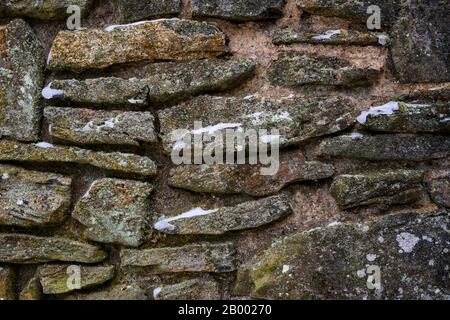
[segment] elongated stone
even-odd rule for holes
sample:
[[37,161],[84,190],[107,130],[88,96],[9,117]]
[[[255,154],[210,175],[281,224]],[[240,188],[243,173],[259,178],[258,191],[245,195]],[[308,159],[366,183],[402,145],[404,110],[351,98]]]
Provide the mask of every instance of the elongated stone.
[[148,0],[144,1],[140,0],[116,0],[123,22],[129,22],[138,21],[144,19],[150,19],[175,16],[181,12],[181,0]]
[[450,84],[443,84],[428,89],[416,90],[409,92],[405,94],[401,94],[397,99],[401,101],[413,103],[422,103],[439,102],[441,103],[450,101]]
[[0,225],[11,225],[16,226],[31,227],[47,225],[54,225],[62,222],[69,208],[71,196],[71,179],[58,174],[24,170],[24,169],[7,165],[0,165]]
[[343,86],[351,86],[368,85],[376,79],[380,71],[369,67],[358,67],[353,65],[348,61],[344,59],[300,52],[280,52],[277,60],[273,61],[267,73],[267,77],[272,84],[283,86],[318,85]]
[[[225,134],[225,129],[241,129],[245,131],[254,130],[264,130],[279,129],[280,146],[286,146],[296,144],[310,138],[331,134],[350,127],[354,122],[354,107],[352,102],[346,98],[334,97],[319,99],[306,99],[299,97],[277,100],[254,97],[241,98],[231,97],[222,97],[202,96],[190,101],[171,108],[159,111],[158,116],[160,120],[160,129],[165,151],[169,153],[176,146],[180,145],[187,133],[181,130],[187,130],[191,136],[196,132],[202,132],[210,134],[217,133]],[[194,121],[202,121],[203,130],[194,128]],[[264,143],[263,137],[258,138]]]
[[42,142],[34,144],[25,144],[13,141],[5,140],[0,140],[0,160],[5,161],[33,162],[42,163],[54,162],[59,163],[71,163],[89,165],[103,169],[116,171],[126,173],[148,176],[156,175],[156,165],[151,159],[133,154],[129,154],[117,152],[108,153],[102,152],[97,152],[81,148],[53,145],[46,142]]
[[450,263],[450,256],[448,252],[450,220],[446,213],[438,213],[431,215],[406,213],[388,215],[365,224],[358,223],[336,224],[292,235],[280,240],[262,254],[254,258],[249,268],[238,275],[237,284],[242,286],[240,280],[249,279],[252,296],[256,298],[273,299],[401,299],[428,299],[432,300],[449,298],[448,267]]
[[243,21],[267,19],[275,19],[281,17],[285,0],[248,0],[244,1],[224,0],[191,0],[192,8],[192,13],[194,17],[210,17],[238,21]]
[[68,6],[74,5],[79,7],[81,15],[84,15],[91,6],[92,0],[60,0],[56,1],[52,0],[4,0],[6,1],[0,4],[0,17],[27,17],[46,20],[61,20],[66,18],[71,14],[67,13]]
[[56,237],[41,237],[22,234],[0,234],[0,262],[23,264],[33,264],[54,261],[89,263],[96,263],[106,259],[106,253],[102,251],[99,247],[85,243],[64,238]]
[[203,243],[199,244],[186,245],[182,247],[171,247],[148,249],[143,250],[127,249],[122,250],[120,254],[121,263],[122,267],[129,267],[148,268],[148,272],[155,274],[178,272],[211,272],[218,273],[236,271],[235,252],[234,246],[230,243],[213,244]]
[[104,178],[93,182],[89,189],[76,205],[73,212],[72,216],[87,228],[82,232],[86,238],[99,242],[119,244],[129,246],[139,246],[143,241],[146,222],[150,213],[150,209],[149,196],[153,188],[150,184],[138,181]]
[[42,291],[42,287],[41,285],[38,277],[33,276],[26,284],[19,294],[19,300],[27,300],[32,301],[37,300],[41,300],[43,294]]
[[0,26],[0,137],[5,136],[24,141],[34,141],[38,139],[39,133],[39,125],[41,109],[39,105],[40,94],[39,94],[43,79],[43,71],[44,65],[43,54],[43,50],[39,41],[30,26],[23,20],[18,19],[12,21],[5,26]]
[[190,190],[196,192],[202,192],[228,194],[236,194],[241,193],[253,196],[264,196],[274,194],[280,191],[285,186],[296,182],[317,180],[329,178],[334,175],[334,168],[332,165],[315,161],[306,161],[302,153],[296,152],[292,152],[282,154],[279,165],[279,169],[277,173],[273,175],[263,175],[261,172],[261,166],[248,164],[242,165],[227,165],[223,164],[207,165],[192,165],[178,166],[170,171],[169,186]]
[[65,31],[59,32],[54,41],[51,51],[48,67],[52,70],[71,70],[77,72],[89,69],[101,69],[115,64],[145,61],[151,62],[165,60],[176,61],[209,58],[220,56],[226,52],[225,36],[216,26],[203,22],[174,19],[161,19],[163,20],[147,21],[128,25],[110,26],[104,30],[90,29],[75,32]]
[[391,101],[384,105],[371,107],[369,110],[363,112],[358,118],[358,122],[368,129],[374,131],[406,133],[422,133],[420,132],[430,133],[437,132],[446,133],[450,132],[450,102],[442,104],[438,103],[428,104],[420,104]]
[[0,265],[0,301],[3,300],[15,300],[16,296],[15,291],[15,273],[12,267],[8,266]]
[[154,224],[155,229],[165,233],[178,234],[204,234],[213,235],[222,234],[229,231],[233,231],[256,228],[283,218],[292,212],[288,199],[284,196],[277,195],[259,200],[246,202],[236,206],[205,210],[201,208],[195,208],[189,211],[176,216],[161,219]]
[[324,140],[319,146],[317,153],[319,156],[331,158],[331,157],[357,159],[370,160],[401,160],[422,161],[443,158],[450,155],[450,140],[449,136],[431,135],[393,134],[364,135],[359,133],[355,133],[350,135],[341,136]]
[[158,141],[154,123],[155,119],[150,112],[133,112],[111,111],[99,111],[88,109],[62,108],[53,107],[47,107],[44,111],[44,118],[49,127],[49,135],[60,140],[82,144],[93,144],[126,145],[139,146],[141,142],[154,143]]
[[[114,274],[114,266],[91,266],[75,265],[59,264],[55,265],[46,265],[39,267],[39,279],[44,294],[60,294],[78,290],[91,288],[104,283],[113,278]],[[79,275],[79,283],[72,280],[74,275]]]
[[388,207],[394,204],[401,204],[414,202],[420,199],[423,190],[422,185],[424,175],[424,171],[406,170],[390,171],[364,174],[346,175],[341,175],[336,177],[331,186],[330,191],[340,207],[344,209],[367,205],[378,204]]
[[219,300],[221,297],[218,283],[213,280],[204,279],[198,278],[200,279],[195,279],[183,281],[175,284],[167,285],[163,285],[159,287],[153,289],[153,299],[156,300]]
[[431,171],[427,176],[426,180],[428,188],[429,193],[433,201],[437,204],[444,207],[450,208],[450,170],[437,170],[435,171]]
[[82,293],[75,293],[64,296],[64,300],[117,300],[121,301],[128,300],[147,300],[147,294],[145,290],[134,284],[126,285],[128,284],[118,284],[112,286],[109,288],[94,292]]
[[335,29],[324,31],[323,33],[301,32],[291,28],[287,28],[276,32],[273,38],[273,43],[277,45],[286,45],[298,43],[323,44],[332,45],[347,45],[382,46],[388,45],[389,39],[387,35],[374,33],[365,33],[363,32],[345,29]]

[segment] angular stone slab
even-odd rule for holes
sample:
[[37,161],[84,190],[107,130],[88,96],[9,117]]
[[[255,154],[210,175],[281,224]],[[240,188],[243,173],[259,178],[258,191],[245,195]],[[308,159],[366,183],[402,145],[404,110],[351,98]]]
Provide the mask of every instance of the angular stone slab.
[[322,33],[301,32],[291,28],[286,28],[276,32],[273,37],[273,43],[277,45],[288,45],[298,43],[320,44],[331,45],[349,45],[372,46],[385,46],[389,44],[389,39],[386,34],[368,33],[345,29],[337,29],[327,30]]
[[0,26],[0,137],[5,136],[24,141],[34,141],[38,139],[39,133],[39,125],[41,109],[39,105],[40,93],[43,80],[43,73],[44,63],[43,50],[39,41],[32,29],[25,21],[19,19],[12,21],[5,26]]
[[12,267],[8,266],[0,265],[0,301],[3,300],[15,300],[16,298],[14,282],[15,284],[15,273]]
[[394,27],[392,33],[392,47],[391,51],[394,73],[399,80],[404,83],[441,82],[446,82],[450,81],[450,61],[449,57],[450,47],[450,33],[448,30],[448,13],[450,10],[450,3],[447,1],[431,0],[426,2],[418,1],[409,1],[405,2],[400,18]]
[[334,157],[341,158],[372,160],[401,160],[422,161],[434,159],[444,158],[450,155],[450,137],[438,135],[389,134],[365,135],[359,133],[355,133],[350,135],[341,136],[324,140],[319,146],[317,153],[320,156],[330,158]]
[[408,103],[396,101],[392,101],[383,105],[371,107],[370,109],[361,113],[357,119],[359,123],[363,125],[366,129],[374,131],[405,133],[434,133],[450,133],[450,102],[442,104],[440,103],[426,104]]
[[[50,265],[40,266],[38,270],[40,283],[44,294],[60,294],[75,291],[75,290],[88,289],[104,283],[113,278],[114,276],[114,266],[91,266],[75,265],[54,264]],[[79,272],[81,282],[77,283],[70,278]]]
[[433,201],[437,204],[444,207],[450,208],[450,172],[447,170],[438,170],[434,171],[431,171],[427,176],[426,180],[428,188],[429,193]]
[[244,21],[268,19],[276,19],[282,17],[285,0],[249,0],[245,1],[223,0],[191,0],[192,10],[193,17],[209,17],[237,21]]
[[105,259],[107,255],[99,247],[85,243],[65,238],[55,237],[41,237],[22,234],[0,234],[0,262],[22,264],[33,264],[54,261],[90,263],[96,263]]
[[143,241],[146,222],[150,213],[150,209],[149,196],[153,188],[150,184],[143,182],[128,180],[105,178],[94,181],[87,192],[79,201],[76,205],[72,214],[73,218],[77,220],[87,228],[83,232],[85,237],[91,240],[104,243],[112,243],[135,247],[140,245]]
[[109,288],[95,292],[71,294],[63,297],[66,300],[117,300],[121,301],[126,300],[148,300],[147,295],[145,290],[134,284],[129,285],[125,284],[118,284],[112,286]]
[[137,21],[145,19],[151,19],[165,17],[171,17],[181,13],[181,0],[148,0],[144,1],[140,0],[116,0],[122,20],[122,21],[126,22],[130,22]]
[[[281,240],[265,251],[262,255],[255,257],[249,269],[238,276],[238,280],[249,279],[252,297],[267,299],[402,299],[408,300],[425,299],[449,299],[448,267],[450,263],[449,247],[450,237],[448,231],[450,224],[449,216],[445,214],[427,215],[406,213],[388,215],[365,224],[338,224],[292,235]],[[378,271],[381,276],[380,282],[376,282]]]
[[356,86],[367,85],[374,81],[379,74],[379,70],[367,67],[361,68],[353,65],[348,61],[344,59],[300,52],[280,52],[277,60],[273,61],[267,72],[267,78],[273,84],[283,86],[318,85],[339,86]]
[[312,14],[331,17],[338,17],[353,20],[361,23],[365,23],[371,14],[367,13],[369,6],[375,5],[379,7],[381,12],[381,24],[384,26],[392,26],[395,22],[401,8],[401,0],[364,0],[360,1],[348,0],[303,0],[298,6],[304,11]]
[[349,99],[338,97],[332,97],[320,99],[307,99],[300,97],[278,100],[268,99],[250,96],[245,98],[202,96],[188,102],[158,112],[164,149],[168,154],[176,146],[183,142],[184,133],[179,129],[188,130],[193,135],[195,121],[202,121],[203,131],[209,134],[221,132],[224,137],[225,128],[249,130],[265,130],[278,129],[280,133],[280,146],[286,146],[296,144],[313,137],[317,137],[337,132],[350,127],[354,122],[354,105]]
[[137,174],[147,176],[152,176],[156,174],[156,165],[151,159],[133,154],[114,152],[109,153],[103,152],[98,152],[80,148],[54,145],[44,142],[33,144],[27,144],[6,140],[0,140],[0,161],[7,161],[31,162],[44,163],[72,163],[76,164],[89,165],[103,169],[132,174]]
[[422,185],[424,175],[424,171],[410,170],[397,170],[393,171],[351,175],[349,174],[337,176],[334,180],[331,186],[330,191],[340,207],[346,209],[362,206],[377,204],[387,207],[394,204],[402,204],[415,202],[420,199],[423,190]]
[[399,96],[398,99],[400,101],[415,103],[434,102],[446,102],[450,101],[450,84],[440,84],[437,86],[429,89],[415,90]]
[[158,141],[157,135],[155,131],[154,116],[149,112],[100,111],[89,109],[61,108],[55,107],[48,107],[44,109],[44,118],[49,127],[49,135],[54,138],[65,141],[80,144],[86,144],[95,145],[99,144],[139,146],[141,142],[154,143]]
[[58,174],[24,170],[24,169],[7,165],[0,165],[0,225],[4,225],[28,227],[55,225],[62,222],[69,208],[71,199],[71,178],[62,176]]
[[246,202],[233,207],[225,207],[207,210],[200,208],[195,208],[176,216],[160,219],[154,224],[155,229],[165,233],[174,234],[187,234],[218,235],[230,231],[235,231],[256,228],[269,223],[279,220],[293,212],[286,196],[274,196],[255,201]]
[[182,247],[167,247],[141,250],[129,249],[122,250],[120,254],[121,264],[122,267],[129,267],[146,268],[150,274],[155,274],[181,272],[212,272],[217,273],[230,272],[236,270],[235,251],[234,246],[230,243],[213,244],[205,243],[197,244],[186,245]]
[[225,35],[215,26],[207,23],[188,20],[170,19],[147,21],[126,25],[110,26],[104,30],[96,29],[89,29],[75,32],[69,31],[60,31],[54,41],[51,51],[48,67],[52,70],[69,70],[79,72],[88,69],[101,69],[116,64],[149,61],[147,62],[162,61],[176,61],[200,59],[217,57],[226,53]]
[[34,276],[26,283],[26,284],[19,294],[19,300],[25,300],[30,301],[41,300],[43,294],[42,291],[42,287],[38,278]]
[[77,5],[81,10],[81,14],[84,15],[90,7],[92,3],[92,0],[60,0],[56,1],[52,0],[5,0],[5,2],[0,4],[0,17],[4,17],[8,18],[13,17],[26,17],[45,20],[61,20],[67,18],[70,14],[67,13],[67,8],[71,5]]
[[185,189],[196,192],[201,192],[227,194],[236,194],[240,193],[255,196],[264,196],[274,194],[278,192],[287,185],[297,182],[318,180],[328,178],[334,175],[334,168],[332,165],[316,161],[306,161],[302,153],[296,152],[281,154],[279,172],[274,175],[262,175],[260,165],[227,165],[223,164],[209,165],[192,165],[178,166],[170,171],[169,185],[173,187]]
[[218,283],[212,279],[210,280],[204,279],[198,278],[200,279],[193,279],[180,282],[175,284],[169,285],[163,285],[159,287],[153,289],[153,299],[156,300],[219,300],[221,297]]

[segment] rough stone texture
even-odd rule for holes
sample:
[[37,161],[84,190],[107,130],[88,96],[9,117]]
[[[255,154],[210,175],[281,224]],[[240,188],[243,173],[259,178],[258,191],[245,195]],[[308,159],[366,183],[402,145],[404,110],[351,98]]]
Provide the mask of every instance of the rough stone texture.
[[54,225],[62,222],[69,208],[71,199],[71,179],[58,174],[24,170],[24,169],[7,165],[0,165],[0,225],[10,225],[26,227],[31,227],[49,225]]
[[348,175],[350,174],[337,176],[331,186],[330,191],[340,207],[344,209],[375,204],[379,204],[385,207],[395,204],[411,203],[420,199],[422,192],[422,184],[424,173],[423,171],[403,170],[362,174]]
[[32,277],[26,284],[24,288],[21,291],[18,298],[20,300],[30,300],[32,301],[37,300],[41,300],[43,294],[42,291],[42,287],[41,285],[38,277]]
[[450,81],[450,33],[448,29],[448,25],[450,6],[449,1],[432,0],[428,1],[406,1],[400,18],[394,28],[392,35],[392,59],[395,72],[399,80],[404,83],[441,82]]
[[275,19],[281,17],[285,0],[207,0],[191,0],[192,8],[192,13],[194,17],[211,17],[237,21],[261,20],[264,19]]
[[447,170],[439,170],[430,172],[427,176],[426,181],[428,186],[428,190],[430,194],[433,201],[437,204],[445,207],[450,208],[450,172]]
[[230,272],[236,270],[235,249],[231,243],[214,244],[210,243],[201,243],[197,244],[192,244],[181,247],[171,247],[148,249],[143,250],[125,249],[121,251],[120,256],[122,267],[146,268],[149,273],[158,274],[172,272],[212,272],[217,273]]
[[223,164],[209,165],[192,165],[178,166],[170,171],[169,185],[175,187],[189,190],[197,192],[202,192],[226,194],[232,194],[241,193],[253,196],[264,196],[274,194],[278,192],[284,187],[289,184],[302,181],[308,181],[324,179],[331,177],[334,173],[334,168],[332,165],[316,161],[306,161],[303,154],[298,152],[290,152],[281,154],[279,171],[274,175],[261,175],[261,167],[253,165],[227,165]]
[[227,50],[224,34],[215,26],[204,22],[197,22],[188,20],[170,19],[163,19],[136,24],[120,26],[110,26],[104,30],[96,29],[91,29],[73,32],[67,31],[60,31],[54,40],[48,66],[52,70],[69,70],[77,72],[89,69],[101,69],[115,64],[145,61],[151,62],[165,60],[177,61],[217,57],[224,54]]
[[201,121],[205,132],[222,132],[223,136],[225,132],[221,127],[234,129],[239,128],[245,131],[250,129],[259,130],[266,130],[279,129],[279,138],[281,146],[293,145],[313,137],[317,137],[337,132],[348,128],[355,122],[354,115],[354,106],[350,99],[338,97],[328,97],[320,99],[307,99],[300,97],[296,97],[277,100],[254,97],[245,97],[247,98],[202,96],[190,101],[171,108],[159,111],[160,129],[165,151],[169,153],[175,145],[179,145],[187,135],[179,129],[189,130],[192,137],[194,130],[194,121]]
[[429,89],[416,90],[403,94],[399,95],[398,100],[407,102],[416,103],[424,102],[428,103],[433,102],[446,102],[450,101],[450,84],[441,84],[437,86]]
[[164,285],[153,290],[153,296],[154,300],[219,300],[221,297],[218,283],[213,280],[197,279],[193,279],[170,285]]
[[368,7],[372,5],[378,6],[381,10],[381,24],[384,26],[391,26],[395,23],[401,7],[401,0],[361,0],[363,1],[355,0],[301,0],[299,7],[306,12],[317,15],[350,19],[358,22],[365,23],[370,15],[367,12]]
[[345,29],[337,29],[327,30],[321,33],[301,32],[291,28],[286,28],[276,32],[273,37],[273,43],[277,45],[286,45],[298,43],[323,44],[330,45],[350,45],[385,46],[389,44],[389,38],[386,34],[368,33]]
[[43,80],[43,68],[44,64],[43,55],[43,50],[39,41],[31,28],[25,21],[18,19],[11,22],[5,26],[0,26],[0,137],[5,136],[24,141],[33,141],[38,140],[40,115],[39,98],[39,93]]
[[[447,214],[434,215],[407,214],[393,214],[365,224],[339,224],[292,235],[281,240],[258,257],[248,269],[248,274],[242,273],[237,279],[249,279],[253,297],[268,299],[441,299],[449,299],[448,267],[450,260],[448,245],[450,240],[448,230],[450,221]],[[374,274],[373,266],[379,266],[381,274],[381,281],[379,289],[369,290],[367,284],[372,283]]]
[[11,267],[2,265],[0,265],[0,300],[15,300],[16,296],[15,291],[15,284],[14,286],[15,275],[14,271]]
[[0,161],[17,161],[26,162],[49,163],[53,162],[60,163],[73,163],[77,164],[90,165],[94,167],[110,170],[126,173],[151,176],[156,174],[156,165],[151,159],[133,154],[114,152],[110,153],[93,151],[79,148],[54,145],[43,142],[35,144],[25,144],[7,140],[0,140]]
[[86,227],[83,233],[86,238],[99,242],[120,244],[127,246],[139,246],[143,241],[146,223],[146,221],[150,213],[149,202],[149,196],[153,188],[150,184],[143,182],[105,178],[93,182],[89,189],[76,205],[71,216]]
[[97,111],[90,109],[83,109],[48,107],[44,109],[44,118],[48,126],[49,135],[55,138],[65,141],[80,144],[88,144],[95,145],[99,144],[116,145],[126,145],[139,146],[141,142],[157,143],[157,135],[155,131],[154,118],[150,112],[133,112],[111,111]]
[[106,253],[96,246],[81,242],[59,237],[41,237],[22,234],[0,234],[0,261],[6,263],[33,264],[54,261],[90,263],[100,262],[106,258]]
[[342,86],[351,86],[368,85],[376,79],[379,73],[379,70],[367,67],[361,68],[353,65],[348,61],[344,59],[334,57],[330,57],[316,54],[314,55],[302,52],[280,52],[277,60],[273,61],[267,73],[267,77],[272,84],[284,86],[319,85]]
[[71,15],[67,13],[67,9],[71,4],[80,7],[83,16],[91,6],[92,0],[15,0],[3,0],[4,2],[0,4],[0,17],[18,17],[20,16],[33,18],[47,20],[61,20]]
[[[91,288],[104,283],[113,278],[114,274],[114,266],[93,266],[71,265],[59,265],[44,265],[39,268],[39,278],[44,294],[60,294],[78,290]],[[74,273],[75,270],[80,272],[80,281],[79,285],[71,281],[71,277]]]
[[147,295],[145,291],[141,288],[135,285],[125,285],[119,284],[103,290],[95,292],[85,293],[74,295],[69,295],[64,297],[65,300],[147,300]]
[[318,147],[317,154],[323,157],[332,157],[356,159],[372,160],[376,161],[381,160],[401,160],[422,161],[447,157],[450,155],[450,140],[449,136],[433,135],[391,134],[365,135],[357,133],[355,134],[341,136],[324,140]]
[[165,17],[170,17],[179,14],[181,11],[181,0],[116,0],[123,22],[129,22],[138,21],[144,19],[149,19]]
[[165,233],[178,234],[191,234],[214,235],[222,234],[229,231],[234,231],[255,228],[274,222],[290,214],[292,210],[287,197],[285,196],[276,195],[274,196],[255,201],[246,202],[233,207],[226,207],[207,210],[200,208],[196,208],[189,211],[173,217],[159,219],[154,225],[155,229]]

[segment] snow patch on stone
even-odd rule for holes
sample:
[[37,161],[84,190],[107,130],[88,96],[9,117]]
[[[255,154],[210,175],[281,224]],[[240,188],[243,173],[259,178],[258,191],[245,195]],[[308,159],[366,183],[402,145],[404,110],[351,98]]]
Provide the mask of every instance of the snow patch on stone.
[[156,288],[153,290],[153,298],[156,300],[161,292],[162,288],[160,287]]
[[106,32],[110,32],[115,30],[118,29],[122,29],[140,25],[148,23],[153,23],[157,22],[175,20],[179,20],[175,18],[173,19],[164,19],[148,20],[140,21],[128,24],[114,25],[109,26],[104,29]]
[[52,83],[49,83],[42,91],[42,95],[46,100],[52,99],[57,96],[61,96],[64,95],[64,90],[56,89],[51,88]]
[[194,208],[184,213],[177,216],[172,217],[160,220],[154,224],[154,228],[159,231],[166,230],[174,231],[175,227],[175,226],[169,223],[171,222],[179,220],[186,219],[198,216],[202,216],[217,212],[218,210],[219,209],[205,210],[201,208]]
[[312,37],[313,40],[327,40],[331,38],[336,35],[337,35],[341,33],[341,30],[328,30],[323,34]]
[[398,102],[392,101],[386,104],[379,106],[372,107],[367,111],[362,112],[357,118],[357,121],[361,124],[365,124],[368,116],[371,115],[381,115],[379,114],[386,115],[390,115],[399,110],[399,106]]
[[37,143],[34,145],[40,148],[50,149],[54,148],[54,145],[50,143],[46,142],[41,142]]

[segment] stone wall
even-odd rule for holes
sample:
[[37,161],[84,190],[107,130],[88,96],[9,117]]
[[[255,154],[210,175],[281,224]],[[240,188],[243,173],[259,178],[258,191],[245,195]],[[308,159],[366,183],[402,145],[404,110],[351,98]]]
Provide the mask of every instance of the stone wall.
[[[1,1],[0,10],[0,299],[410,299],[450,299],[450,137],[450,34],[448,27],[450,4],[447,0],[418,1],[288,0],[98,0]],[[198,119],[208,128],[220,128],[220,124],[233,124],[244,129],[279,129],[282,149],[278,174],[262,176],[259,165],[173,165],[170,155],[179,142],[172,132],[178,129],[191,130]],[[67,5],[79,5],[83,17],[81,30],[70,31],[66,29]],[[381,30],[369,31],[366,24],[370,4],[381,8]]]

